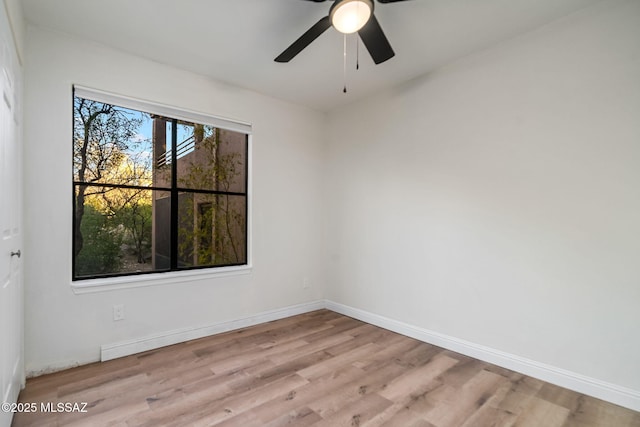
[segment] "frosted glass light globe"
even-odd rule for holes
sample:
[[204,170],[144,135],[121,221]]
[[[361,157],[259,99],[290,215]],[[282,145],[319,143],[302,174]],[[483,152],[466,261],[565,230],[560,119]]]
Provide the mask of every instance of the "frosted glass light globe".
[[371,1],[365,0],[342,0],[331,10],[331,21],[333,26],[341,33],[350,34],[358,31],[367,23],[371,16],[372,12],[372,5]]

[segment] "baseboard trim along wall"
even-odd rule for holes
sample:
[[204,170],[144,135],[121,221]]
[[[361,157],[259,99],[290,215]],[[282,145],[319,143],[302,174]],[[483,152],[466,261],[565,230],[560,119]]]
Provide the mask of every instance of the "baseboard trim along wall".
[[249,316],[219,323],[192,328],[180,329],[128,341],[101,346],[101,361],[105,361],[187,341],[260,324],[293,316],[325,308],[325,302],[321,300],[263,312]]
[[613,403],[640,412],[640,391],[627,388],[595,379],[579,374],[508,353],[411,325],[366,311],[330,301],[326,301],[325,308],[330,310],[415,339],[509,369],[556,385]]
[[250,316],[205,326],[175,330],[138,339],[101,346],[101,360],[105,361],[162,347],[280,319],[324,308],[421,341],[444,348],[481,360],[569,389],[619,405],[640,412],[640,392],[532,360],[415,326],[360,309],[327,300],[319,300],[260,313]]

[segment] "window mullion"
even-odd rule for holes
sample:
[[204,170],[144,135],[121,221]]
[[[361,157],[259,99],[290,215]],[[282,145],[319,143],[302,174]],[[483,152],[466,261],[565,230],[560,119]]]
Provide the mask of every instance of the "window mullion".
[[178,167],[177,150],[177,127],[178,121],[172,118],[171,135],[172,144],[171,155],[171,211],[170,256],[170,266],[171,270],[178,270],[178,229],[179,223],[178,219],[179,211],[179,198],[177,174]]

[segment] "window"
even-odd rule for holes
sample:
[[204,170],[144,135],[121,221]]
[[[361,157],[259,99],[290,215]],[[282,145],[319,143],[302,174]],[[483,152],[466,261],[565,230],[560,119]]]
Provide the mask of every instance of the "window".
[[248,166],[249,126],[225,120],[121,98],[75,87],[73,102],[73,195],[73,280],[203,268],[248,265]]

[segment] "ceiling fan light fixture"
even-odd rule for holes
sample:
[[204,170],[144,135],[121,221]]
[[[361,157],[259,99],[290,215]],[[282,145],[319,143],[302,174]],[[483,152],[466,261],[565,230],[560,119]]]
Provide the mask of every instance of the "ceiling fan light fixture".
[[373,2],[370,0],[342,0],[335,3],[330,12],[330,17],[332,25],[340,32],[346,34],[354,33],[360,30],[369,20],[373,11]]

